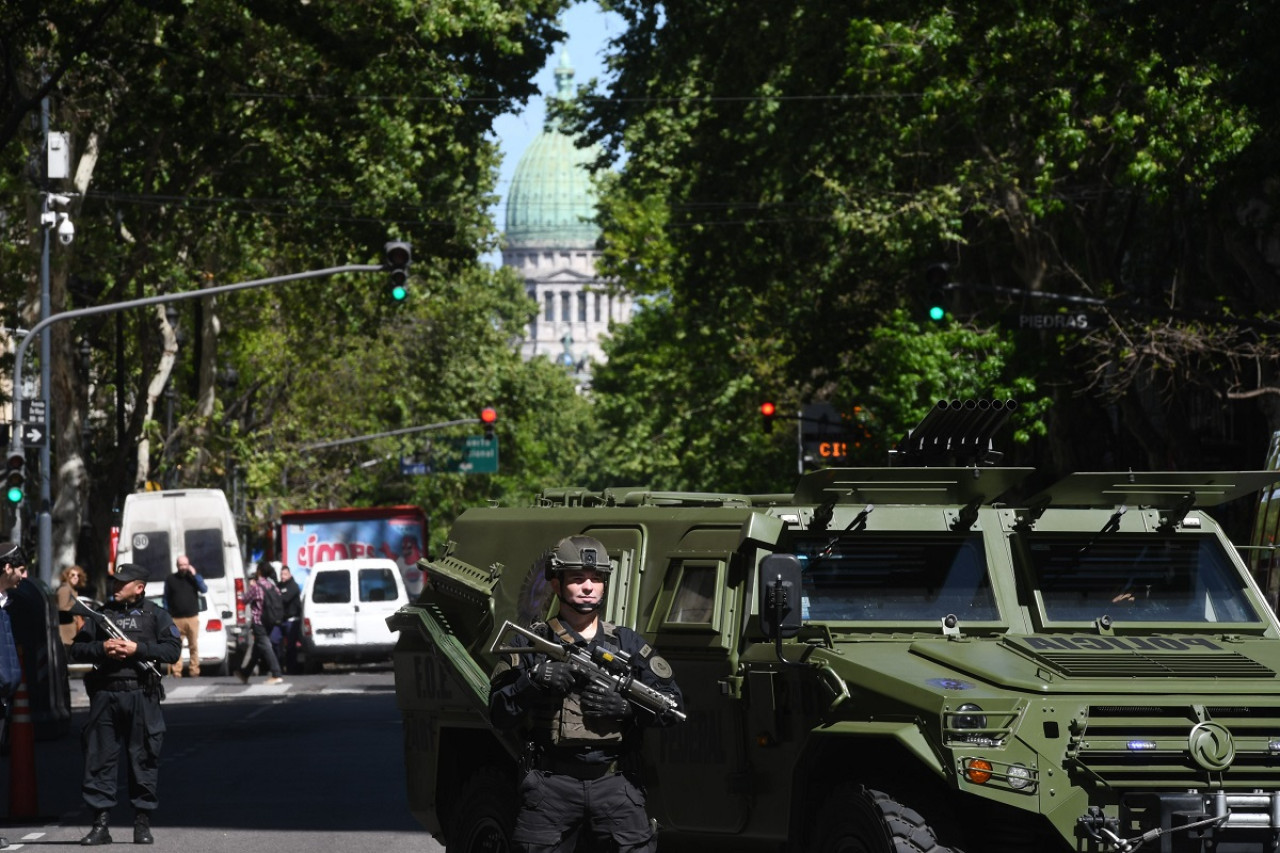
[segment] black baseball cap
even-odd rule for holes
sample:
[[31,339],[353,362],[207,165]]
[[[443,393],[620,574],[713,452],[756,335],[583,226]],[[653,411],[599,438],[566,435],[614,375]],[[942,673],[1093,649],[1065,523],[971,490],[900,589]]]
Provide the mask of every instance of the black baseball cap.
[[114,576],[115,580],[122,583],[127,583],[135,581],[148,581],[149,573],[146,568],[140,565],[131,563],[125,563],[117,566]]

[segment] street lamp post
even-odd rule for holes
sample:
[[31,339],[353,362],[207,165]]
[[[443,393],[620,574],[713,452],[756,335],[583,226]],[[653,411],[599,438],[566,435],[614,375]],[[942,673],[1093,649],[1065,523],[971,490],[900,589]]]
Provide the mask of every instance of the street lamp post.
[[[54,323],[117,312],[129,309],[190,300],[299,280],[312,279],[353,272],[385,272],[391,269],[390,260],[386,264],[353,264],[247,281],[189,291],[143,298],[67,311],[44,316],[17,345],[14,356],[13,401],[13,425],[10,438],[10,453],[22,453],[26,390],[23,386],[23,369],[27,347],[32,339],[39,339],[43,331]],[[48,582],[52,579],[52,530],[49,495],[42,489],[38,533],[39,575]],[[21,507],[16,512],[10,539],[15,544],[21,544]],[[48,460],[42,455],[42,464],[47,470]],[[50,358],[46,355],[42,360],[46,366]]]

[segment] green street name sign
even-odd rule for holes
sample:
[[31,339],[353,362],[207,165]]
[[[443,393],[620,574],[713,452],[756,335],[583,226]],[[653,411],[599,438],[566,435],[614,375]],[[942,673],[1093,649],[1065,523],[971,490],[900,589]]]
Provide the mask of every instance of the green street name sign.
[[499,455],[497,438],[487,438],[481,435],[452,438],[441,438],[433,439],[427,449],[417,457],[401,457],[400,470],[402,475],[427,475],[443,473],[486,474],[497,473]]

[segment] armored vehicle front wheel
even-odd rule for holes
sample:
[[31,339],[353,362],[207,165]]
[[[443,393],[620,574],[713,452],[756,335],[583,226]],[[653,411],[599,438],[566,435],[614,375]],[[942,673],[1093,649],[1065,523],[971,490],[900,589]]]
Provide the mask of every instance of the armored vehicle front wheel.
[[816,853],[961,853],[961,851],[942,845],[938,840],[933,829],[922,815],[884,793],[861,786],[843,786],[835,791],[826,802],[818,821],[817,844],[811,849]]
[[511,849],[510,838],[517,809],[516,793],[508,777],[497,768],[485,767],[472,774],[460,792],[447,827],[446,846],[447,853],[506,853]]

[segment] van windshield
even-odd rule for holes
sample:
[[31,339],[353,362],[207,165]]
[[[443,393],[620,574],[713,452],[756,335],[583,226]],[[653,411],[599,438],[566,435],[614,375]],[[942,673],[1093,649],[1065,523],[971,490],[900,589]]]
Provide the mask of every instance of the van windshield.
[[185,553],[193,566],[205,579],[220,579],[226,577],[226,568],[224,560],[224,539],[221,528],[217,526],[190,527],[185,531],[184,540]]

